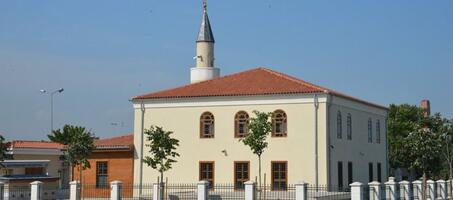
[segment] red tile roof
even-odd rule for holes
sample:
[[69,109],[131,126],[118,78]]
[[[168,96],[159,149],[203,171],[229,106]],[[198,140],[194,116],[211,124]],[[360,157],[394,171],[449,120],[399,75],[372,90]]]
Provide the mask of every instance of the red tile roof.
[[10,148],[23,148],[42,149],[62,149],[63,147],[63,145],[57,143],[46,141],[32,141],[20,140],[16,140],[8,143],[7,146]]
[[114,137],[102,139],[100,139],[95,142],[96,146],[122,145],[133,145],[134,141],[134,139],[133,134],[130,134],[126,135]]
[[368,102],[340,93],[333,90],[316,85],[279,72],[264,68],[257,68],[213,79],[157,92],[134,97],[133,100],[148,99],[175,98],[203,97],[222,96],[241,96],[262,95],[285,94],[318,93],[327,93],[346,98],[375,107],[386,109],[386,107]]

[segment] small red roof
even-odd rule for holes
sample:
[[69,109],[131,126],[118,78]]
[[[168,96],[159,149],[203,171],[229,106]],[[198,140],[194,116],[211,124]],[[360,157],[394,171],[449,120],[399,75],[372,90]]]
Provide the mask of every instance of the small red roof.
[[46,141],[33,141],[19,140],[15,140],[10,142],[9,142],[7,146],[10,148],[23,148],[42,149],[62,149],[63,147],[63,145],[57,143]]
[[384,109],[388,109],[386,107],[368,102],[340,93],[333,90],[316,85],[279,72],[264,68],[257,68],[213,79],[191,84],[175,88],[133,97],[133,100],[148,99],[175,98],[203,97],[222,96],[241,96],[262,95],[285,94],[322,93],[328,93],[346,98],[372,106]]
[[130,148],[134,143],[134,139],[133,134],[128,134],[130,135],[126,135],[114,137],[110,138],[100,139],[95,142],[96,148],[97,149],[115,149]]

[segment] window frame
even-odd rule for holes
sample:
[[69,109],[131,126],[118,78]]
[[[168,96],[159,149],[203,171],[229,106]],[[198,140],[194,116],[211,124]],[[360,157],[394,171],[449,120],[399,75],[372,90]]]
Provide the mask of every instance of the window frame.
[[344,185],[343,180],[344,182],[343,169],[343,163],[342,161],[338,161],[337,164],[337,179],[338,189],[342,190]]
[[[234,161],[234,171],[233,169],[234,177],[234,190],[242,191],[246,188],[245,187],[244,183],[250,180],[250,161]],[[247,179],[246,181],[243,177],[242,180],[238,180],[237,177],[237,173],[236,168],[238,164],[247,164]],[[238,188],[236,184],[239,181],[243,181],[244,188]],[[243,170],[242,173],[243,174],[244,174]]]
[[210,179],[202,179],[202,165],[205,164],[211,164],[212,166],[212,185],[210,182],[208,188],[209,187],[210,189],[214,188],[215,180],[215,161],[199,161],[199,181],[205,180],[206,181],[211,182],[208,180]]
[[354,162],[350,161],[348,163],[348,185],[353,183],[353,176],[354,178],[353,171],[353,163]]
[[[287,137],[288,133],[288,118],[286,112],[280,109],[273,111],[272,113],[271,119],[272,125],[272,132],[271,137]],[[281,120],[282,118],[282,126],[284,129],[283,133],[277,133],[276,130],[276,126],[277,122],[276,121],[277,119]],[[280,118],[276,118],[277,113],[278,114],[281,113],[282,115],[282,117]]]
[[[96,161],[96,188],[108,188],[109,186],[109,162],[107,161]],[[105,172],[106,170],[105,174],[100,174],[98,169],[100,164],[105,164],[106,167]],[[106,176],[106,185],[101,185],[99,182],[99,177],[103,176],[102,177]]]
[[376,143],[379,144],[381,143],[381,128],[380,121],[379,118],[376,122]]
[[352,115],[349,113],[348,112],[347,119],[347,140],[352,140]]
[[[250,119],[249,114],[245,111],[239,111],[235,114],[234,121],[234,137],[237,138],[244,138],[248,134]],[[239,127],[242,122],[240,121],[244,119],[242,118],[240,118],[240,115],[245,115],[246,118],[245,119],[246,120],[245,125],[245,134],[244,132],[242,136],[240,132],[240,127]]]
[[341,111],[338,111],[337,114],[337,139],[342,139],[342,116]]
[[374,180],[374,172],[373,172],[374,170],[373,163],[371,162],[368,163],[368,167],[369,175],[368,173],[369,182],[373,182]]
[[[287,191],[288,189],[288,161],[271,161],[271,191]],[[276,181],[274,178],[274,164],[285,164],[285,178],[284,182],[285,184],[285,188],[283,189],[276,189],[275,190],[274,185]],[[279,182],[281,182],[280,180],[279,178]],[[279,173],[281,172],[280,170]]]
[[[203,112],[200,117],[200,138],[202,139],[206,139],[215,138],[215,118],[213,114],[211,112],[207,111],[205,112]],[[204,133],[204,129],[207,119],[205,119],[208,114],[211,119],[210,124],[210,129],[211,133],[207,134]]]
[[378,182],[381,182],[382,180],[382,172],[381,169],[382,171],[382,166],[380,162],[377,162],[377,178]]
[[368,143],[373,143],[373,134],[372,127],[373,127],[372,123],[372,119],[370,117],[368,120]]

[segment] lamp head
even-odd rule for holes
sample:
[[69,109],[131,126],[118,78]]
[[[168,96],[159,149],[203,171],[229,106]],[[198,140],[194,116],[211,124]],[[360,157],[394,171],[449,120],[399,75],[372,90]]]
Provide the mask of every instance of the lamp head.
[[60,93],[64,91],[64,88],[61,88],[57,91]]
[[42,93],[46,93],[47,91],[43,89],[41,89],[40,92]]

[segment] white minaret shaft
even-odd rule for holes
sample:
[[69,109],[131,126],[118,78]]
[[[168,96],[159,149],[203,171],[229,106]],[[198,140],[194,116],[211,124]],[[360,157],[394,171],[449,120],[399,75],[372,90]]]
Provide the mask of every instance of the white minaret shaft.
[[215,42],[208,16],[207,11],[207,7],[206,0],[203,0],[203,13],[201,25],[196,43],[197,48],[196,55],[195,60],[196,58],[196,67],[191,69],[191,83],[194,83],[202,81],[208,80],[219,77],[220,73],[220,69],[214,67],[214,46]]

